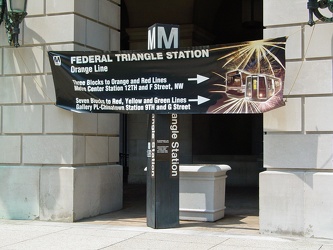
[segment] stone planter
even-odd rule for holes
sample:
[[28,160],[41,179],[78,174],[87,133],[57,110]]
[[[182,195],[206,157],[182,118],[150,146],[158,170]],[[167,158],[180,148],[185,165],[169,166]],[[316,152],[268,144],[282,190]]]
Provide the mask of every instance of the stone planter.
[[232,169],[227,165],[201,164],[190,164],[186,165],[180,165],[180,177],[179,181],[180,195],[180,219],[183,220],[206,221],[215,221],[224,217],[225,205],[225,193],[226,179],[227,177],[226,172]]

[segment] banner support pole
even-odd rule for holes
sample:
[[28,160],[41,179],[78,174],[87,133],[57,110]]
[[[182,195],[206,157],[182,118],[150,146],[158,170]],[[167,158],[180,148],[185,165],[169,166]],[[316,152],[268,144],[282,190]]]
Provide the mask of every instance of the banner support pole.
[[[149,119],[148,152],[147,181],[147,205],[146,203],[147,226],[156,229],[173,228],[179,226],[179,136],[178,114],[150,114]],[[158,45],[169,46],[166,48],[178,48],[178,26],[173,25],[155,24],[148,29],[148,50],[159,49]],[[167,32],[169,35],[169,40],[166,39]]]

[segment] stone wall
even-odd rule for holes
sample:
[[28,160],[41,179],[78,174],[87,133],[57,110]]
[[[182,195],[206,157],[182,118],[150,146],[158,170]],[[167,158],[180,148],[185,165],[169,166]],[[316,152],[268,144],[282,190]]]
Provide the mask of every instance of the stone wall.
[[[267,171],[260,174],[260,229],[262,233],[276,233],[302,235],[309,237],[318,237],[333,238],[333,217],[331,210],[333,203],[333,191],[332,187],[333,179],[333,100],[332,59],[333,23],[319,23],[312,27],[307,25],[308,18],[307,1],[271,0],[264,0],[264,34],[265,38],[281,36],[288,36],[286,52],[287,57],[285,89],[286,107],[264,114],[264,164]],[[324,11],[327,16],[331,15]]]
[[120,0],[34,0],[28,2],[28,15],[21,26],[21,33],[19,39],[21,47],[17,48],[9,47],[3,23],[0,28],[0,81],[1,85],[0,100],[0,218],[19,219],[31,219],[72,221],[122,208],[122,167],[118,165],[119,159],[119,114],[78,114],[63,110],[55,106],[55,96],[53,82],[47,52],[51,50],[120,50]]

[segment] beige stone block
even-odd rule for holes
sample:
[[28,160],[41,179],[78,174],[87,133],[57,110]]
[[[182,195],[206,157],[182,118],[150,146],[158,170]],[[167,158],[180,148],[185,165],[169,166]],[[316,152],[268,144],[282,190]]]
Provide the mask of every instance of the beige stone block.
[[309,237],[322,238],[333,238],[333,232],[332,228],[333,218],[332,212],[333,202],[332,198],[333,196],[333,189],[331,188],[333,181],[333,172],[313,172],[305,172],[304,193],[305,193],[304,198],[305,198],[304,203],[305,216],[304,217],[304,226],[305,236]]
[[23,106],[3,106],[3,132],[6,133],[42,133],[42,123],[43,107],[39,105],[27,105]]
[[116,4],[107,0],[100,0],[99,3],[99,20],[100,22],[116,29],[120,30],[120,6],[119,6]]
[[123,192],[122,171],[122,167],[117,165],[101,166],[82,166],[74,168],[70,167],[44,167],[41,169],[40,194],[40,220],[64,221],[71,222],[81,219],[118,210],[122,208],[122,196]]
[[[3,58],[3,52],[4,51],[0,50],[0,73],[2,76],[3,70],[2,64]],[[2,30],[0,27],[0,34]],[[0,40],[0,45],[1,43],[1,38]]]
[[[65,42],[74,42],[74,14],[68,14],[64,15],[34,17],[30,18],[25,21],[25,29],[24,38],[25,44],[35,44],[33,45],[40,44],[50,43]],[[52,31],[50,33],[50,27],[52,27]]]
[[75,2],[75,12],[81,15],[89,18],[94,20],[98,20],[99,9],[99,5],[95,2],[97,1],[85,0],[74,0]]
[[113,51],[119,51],[120,49],[120,32],[112,29],[110,29],[110,50]]
[[86,154],[85,145],[85,136],[74,136],[74,141],[73,154],[74,164],[85,164],[85,152]]
[[46,12],[47,14],[64,13],[73,12],[74,10],[74,6],[75,0],[47,0],[46,3]]
[[293,169],[333,169],[333,160],[332,162],[333,154],[333,135],[329,134],[268,134],[264,136],[264,168]]
[[88,47],[77,44],[75,44],[74,47],[74,51],[88,51],[86,52],[91,51],[95,51],[97,50]]
[[1,147],[0,156],[0,162],[3,164],[19,164],[21,161],[21,137],[19,136],[6,136],[2,135],[1,137],[0,135],[0,149]]
[[[75,50],[75,44],[71,43],[68,43],[64,44],[60,44],[46,45],[46,51],[71,51]],[[48,59],[48,54],[47,57]]]
[[86,163],[107,163],[109,154],[108,153],[108,146],[109,144],[108,137],[96,136],[87,136],[86,139]]
[[74,183],[74,168],[70,167],[41,167],[40,180],[40,220],[49,221],[58,221],[73,222],[74,218],[73,207],[74,203],[73,199],[74,189],[73,181]]
[[34,47],[22,47],[16,48],[12,47],[4,48],[4,59],[6,63],[3,66],[4,70],[4,74],[26,74],[43,73],[43,49],[38,46]]
[[[43,15],[44,13],[44,0],[34,0],[32,1],[27,1],[27,10],[28,16],[25,18],[29,18],[29,16],[34,15]],[[53,2],[55,1],[50,0],[52,1],[46,1],[46,3]],[[66,1],[69,2],[68,0]]]
[[269,233],[273,233],[295,235],[304,235],[304,191],[303,193],[304,185],[304,172],[300,171],[266,171],[261,173],[260,172],[259,194],[260,198],[259,202],[260,232],[265,234]]
[[120,116],[119,114],[111,114],[107,113],[109,114],[98,114],[98,134],[119,135]]
[[26,220],[34,220],[39,218],[39,175],[40,167],[26,166],[22,167],[18,166],[0,166],[0,218],[3,219]]
[[31,135],[23,136],[23,162],[27,164],[73,164],[73,136],[69,135],[37,135],[35,136]]
[[89,48],[85,46],[79,44],[75,44],[74,47],[74,51],[97,51],[95,49]]
[[87,29],[86,34],[87,40],[86,44],[97,49],[104,50],[109,50],[109,40],[110,36],[109,32],[109,28],[103,25],[93,21],[87,20]]
[[15,76],[11,77],[0,77],[1,86],[0,97],[0,104],[6,104],[21,103],[22,95],[21,91],[22,83],[22,77],[18,76]]
[[328,107],[333,107],[333,97],[307,97],[309,98],[305,98],[305,130],[308,131],[333,131],[333,113],[331,108]]
[[288,170],[284,171],[267,171],[260,173],[260,229],[261,233],[273,233],[295,235],[299,235],[314,238],[333,238],[332,224],[333,218],[331,211],[333,205],[332,198],[333,192],[330,187],[333,180],[333,173],[322,171],[295,171]]
[[74,200],[74,204],[73,211],[75,215],[74,220],[78,220],[84,218],[95,216],[99,214],[99,206],[101,202],[100,197],[100,191],[101,187],[99,171],[99,166],[93,167],[79,167],[75,169],[74,176],[74,195],[73,193]]
[[[70,43],[70,44],[51,45],[47,45],[46,47],[45,60],[45,72],[47,73],[51,73],[51,69],[50,64],[49,57],[47,52],[50,51],[71,51],[75,50],[75,48],[74,44]],[[52,86],[53,84],[53,79],[52,81]]]
[[52,76],[50,75],[35,75],[33,76],[24,76],[23,79],[23,102],[26,103],[55,103],[56,98],[55,95],[55,91]]
[[[5,26],[3,25],[1,25],[0,28],[0,46],[8,46],[8,38],[5,30]],[[0,70],[2,70],[1,68]]]
[[273,0],[264,0],[263,3],[264,11],[263,9],[264,17],[264,26],[281,25],[299,23],[308,23],[308,10],[306,5],[306,1],[299,1],[281,0],[277,1]]
[[119,137],[110,137],[109,140],[109,161],[107,162],[115,163],[119,162]]
[[332,43],[333,29],[333,24],[331,23],[324,23],[322,24],[315,24],[317,25],[311,27],[307,25],[305,28],[304,36],[304,40],[305,58],[329,57],[333,55]]
[[[76,15],[74,19],[74,38],[75,42],[83,44],[86,44],[87,42],[87,21],[85,18]],[[87,51],[87,49],[84,49],[84,51]]]
[[83,114],[78,113],[74,113],[74,132],[77,133],[81,133],[96,134],[97,132],[97,114],[87,113],[81,113]]
[[284,94],[287,95],[293,95],[316,94],[330,94],[333,92],[332,67],[332,60],[319,60],[317,61],[291,62],[288,62],[286,66],[286,72]]
[[73,112],[68,111],[60,108],[53,105],[45,105],[44,108],[44,115],[45,133],[73,133]]
[[118,210],[122,208],[122,193],[123,195],[122,186],[122,167],[118,165],[106,165],[108,166],[85,167],[76,167],[74,181],[75,179],[74,188],[75,188],[74,195],[74,204],[75,220],[93,216]]
[[297,131],[302,132],[302,100],[299,98],[288,98],[286,105],[277,109],[264,113],[264,131],[270,132],[273,131],[288,131],[292,132]]
[[298,59],[302,58],[302,28],[303,27],[299,26],[292,27],[274,28],[272,28],[264,29],[264,38],[266,39],[280,37],[286,36],[288,37],[286,47],[286,59]]

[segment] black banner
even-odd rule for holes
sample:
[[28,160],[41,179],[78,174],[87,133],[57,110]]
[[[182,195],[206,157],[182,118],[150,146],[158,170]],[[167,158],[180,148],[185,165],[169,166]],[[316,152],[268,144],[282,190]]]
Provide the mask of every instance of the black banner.
[[284,105],[283,96],[283,91],[285,72],[285,49],[286,37],[276,38],[277,39],[253,41],[235,44],[195,47],[171,50],[149,51],[88,52],[73,51],[69,52],[48,52],[54,80],[56,95],[56,105],[62,108],[77,112],[90,112],[94,113],[115,112],[121,113],[192,114],[235,113],[262,113]]

